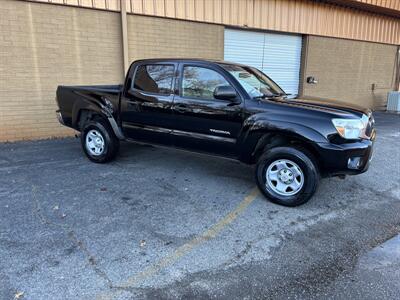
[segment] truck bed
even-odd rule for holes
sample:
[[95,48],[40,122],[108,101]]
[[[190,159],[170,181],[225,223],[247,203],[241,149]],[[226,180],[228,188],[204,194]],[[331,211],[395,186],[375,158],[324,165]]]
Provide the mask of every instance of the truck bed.
[[56,100],[58,104],[59,110],[57,111],[62,118],[62,122],[67,126],[77,129],[76,118],[79,114],[78,112],[83,109],[92,109],[95,111],[101,110],[103,105],[106,105],[105,101],[106,99],[111,102],[117,113],[119,106],[119,95],[123,85],[101,85],[79,86],[61,86],[63,85],[57,87]]

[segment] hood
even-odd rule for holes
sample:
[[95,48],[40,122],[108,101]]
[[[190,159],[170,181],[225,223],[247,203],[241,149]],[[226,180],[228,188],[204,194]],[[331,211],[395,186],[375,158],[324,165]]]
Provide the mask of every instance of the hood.
[[303,96],[298,98],[290,99],[284,99],[291,103],[295,103],[303,106],[307,106],[311,108],[323,108],[339,110],[348,112],[353,113],[357,112],[362,113],[367,115],[371,112],[370,109],[357,105],[349,103],[328,99],[309,96]]

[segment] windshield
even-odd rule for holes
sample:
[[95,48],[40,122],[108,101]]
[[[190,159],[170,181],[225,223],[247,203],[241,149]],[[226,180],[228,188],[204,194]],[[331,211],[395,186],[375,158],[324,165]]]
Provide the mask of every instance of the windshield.
[[235,77],[241,85],[251,97],[264,97],[286,95],[286,93],[274,82],[267,76],[260,71],[255,68],[228,64],[220,64],[223,68]]

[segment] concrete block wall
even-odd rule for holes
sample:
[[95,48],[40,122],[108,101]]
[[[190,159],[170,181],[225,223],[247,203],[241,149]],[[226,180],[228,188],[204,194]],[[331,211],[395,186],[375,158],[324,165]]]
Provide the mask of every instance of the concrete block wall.
[[[65,136],[75,134],[72,130],[59,125],[55,116],[56,104],[54,99],[57,85],[70,85],[115,84],[122,82],[124,78],[120,13],[114,12],[16,0],[1,0],[0,7],[0,142]],[[393,86],[393,70],[397,46],[332,38],[308,36],[307,52],[303,54],[305,64],[302,76],[303,94],[340,100],[378,109],[384,108],[387,93]],[[160,57],[183,57],[223,59],[224,43],[224,26],[220,25],[137,15],[127,15],[128,37],[128,51],[129,61],[145,58]],[[316,86],[305,83],[308,76],[314,76],[320,81]],[[371,89],[373,83],[377,89]]]
[[[303,71],[303,95],[309,95],[348,102],[375,109],[385,109],[387,100],[387,93],[393,89],[394,85],[394,69],[396,56],[397,46],[359,41],[313,36],[309,36],[305,56],[305,68]],[[307,84],[306,80],[308,76],[313,76],[318,80],[318,84]],[[372,84],[375,84],[375,90],[372,90]]]
[[[74,135],[73,130],[61,126],[56,119],[55,112],[56,108],[55,93],[58,85],[117,84],[123,82],[123,62],[120,13],[114,12],[13,0],[1,0],[0,9],[0,141],[14,141],[18,140],[47,138]],[[223,26],[141,16],[128,15],[129,60],[153,57],[194,57],[223,59]]]
[[74,131],[60,125],[56,119],[55,112],[56,108],[55,93],[58,85],[102,84],[121,83],[123,76],[120,15],[116,13],[71,7],[28,2],[11,0],[1,0],[0,7],[0,141],[9,141],[44,138],[72,135]]
[[128,15],[127,21],[128,23],[128,39],[129,57],[130,61],[142,58],[195,58],[218,59],[223,59],[224,55],[224,26],[203,23],[199,23],[162,18],[141,16],[139,15]]

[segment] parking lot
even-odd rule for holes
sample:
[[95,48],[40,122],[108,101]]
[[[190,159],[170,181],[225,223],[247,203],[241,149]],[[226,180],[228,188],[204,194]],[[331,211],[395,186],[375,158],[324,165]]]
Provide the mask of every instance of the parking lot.
[[133,144],[122,144],[120,155],[116,161],[104,165],[94,164],[84,157],[78,140],[73,138],[0,144],[0,299],[13,299],[17,293],[21,299],[81,299],[202,298],[271,298],[275,299],[366,298],[398,299],[400,292],[400,274],[390,269],[400,262],[399,256],[379,269],[367,267],[371,262],[368,255],[386,241],[397,235],[400,229],[400,116],[378,113],[376,117],[378,134],[373,160],[368,173],[352,177],[323,179],[316,195],[305,205],[295,208],[282,207],[266,201],[255,188],[253,168],[234,161],[176,150]]

